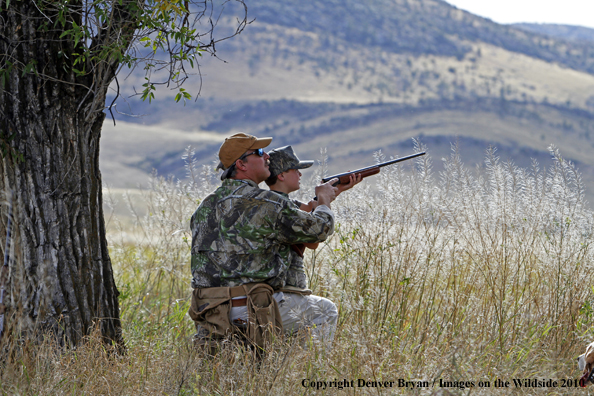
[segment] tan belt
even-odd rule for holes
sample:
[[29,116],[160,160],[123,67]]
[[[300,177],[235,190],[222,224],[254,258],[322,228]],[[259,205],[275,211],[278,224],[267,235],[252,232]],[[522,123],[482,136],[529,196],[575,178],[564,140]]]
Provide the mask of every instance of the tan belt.
[[231,301],[231,305],[232,307],[236,307],[247,306],[247,299],[244,287],[242,286],[237,286],[235,287],[231,287],[229,291],[232,298],[240,297],[244,297],[242,298],[236,299],[232,299]]
[[[229,288],[230,295],[232,299],[231,302],[231,307],[236,307],[247,306],[247,298],[245,294],[245,289],[241,286],[237,286]],[[303,289],[291,286],[286,286],[280,289],[275,289],[275,291],[284,292],[295,293],[303,295],[311,295],[312,291],[309,289]],[[238,298],[236,297],[244,297],[242,298]]]
[[[294,293],[304,295],[311,295],[312,291],[309,289],[301,289],[296,287],[290,286],[285,286],[277,291],[282,292]],[[232,298],[240,297],[245,296],[245,292],[242,286],[238,286],[230,288],[230,294]],[[241,307],[247,305],[247,297],[242,298],[231,299],[231,307]]]
[[232,307],[237,307],[246,306],[247,304],[247,297],[243,297],[245,298],[236,299],[232,299],[231,302]]

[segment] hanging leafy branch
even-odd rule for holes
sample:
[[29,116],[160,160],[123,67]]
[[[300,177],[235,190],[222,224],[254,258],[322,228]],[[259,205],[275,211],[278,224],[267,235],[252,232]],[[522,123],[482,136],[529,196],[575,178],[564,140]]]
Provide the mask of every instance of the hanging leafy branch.
[[[105,110],[105,97],[101,94],[124,68],[144,70],[146,83],[138,94],[144,100],[152,100],[157,86],[165,86],[178,91],[175,101],[192,99],[192,95],[181,87],[190,75],[200,73],[198,58],[205,52],[215,55],[216,44],[240,33],[248,23],[247,8],[243,0],[202,1],[182,0],[1,0],[0,5],[0,18],[34,18],[37,32],[9,32],[0,35],[0,89],[4,89],[15,72],[22,75],[33,73],[45,80],[66,83],[88,91],[84,98],[91,101],[84,106],[88,114]],[[29,45],[31,40],[38,40],[41,46],[48,45],[55,47],[59,63],[57,70],[48,69],[39,64],[35,56],[21,53],[19,48],[26,40]],[[215,30],[223,18],[227,32],[215,38]],[[228,22],[229,12],[236,17],[230,31]],[[27,1],[31,7],[23,7]]]

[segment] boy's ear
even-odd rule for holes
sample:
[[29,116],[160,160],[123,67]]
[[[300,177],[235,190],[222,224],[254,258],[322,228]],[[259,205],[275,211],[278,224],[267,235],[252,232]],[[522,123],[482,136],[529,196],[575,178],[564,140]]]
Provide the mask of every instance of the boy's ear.
[[277,176],[278,180],[282,181],[284,182],[285,180],[284,173],[285,172],[281,173]]

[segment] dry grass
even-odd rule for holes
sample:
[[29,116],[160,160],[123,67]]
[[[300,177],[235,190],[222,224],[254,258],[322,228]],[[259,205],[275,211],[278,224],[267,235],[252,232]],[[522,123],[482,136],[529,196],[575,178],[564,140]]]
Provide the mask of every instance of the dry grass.
[[[363,185],[340,197],[334,206],[339,224],[333,238],[306,259],[313,291],[333,299],[340,307],[339,327],[332,351],[321,350],[312,345],[305,351],[293,342],[279,343],[260,363],[239,346],[226,348],[213,358],[191,345],[192,323],[186,314],[190,296],[189,241],[188,219],[201,198],[219,184],[207,170],[201,173],[190,165],[191,181],[183,184],[157,178],[145,194],[146,214],[135,218],[135,245],[121,238],[123,229],[110,233],[112,259],[116,272],[127,351],[123,356],[110,353],[95,335],[74,351],[60,352],[48,345],[15,349],[11,359],[4,363],[0,377],[2,394],[172,394],[237,395],[334,394],[468,394],[468,386],[439,387],[439,381],[474,381],[473,394],[507,394],[510,389],[493,389],[495,379],[557,379],[557,388],[510,388],[520,394],[564,394],[576,391],[560,387],[562,380],[580,377],[574,360],[593,336],[593,215],[584,202],[579,174],[553,150],[554,159],[545,170],[523,169],[499,162],[493,152],[488,155],[486,171],[481,177],[466,169],[455,152],[441,175],[432,175],[430,157],[418,161],[412,174],[395,165],[378,175],[379,192],[371,197]],[[355,388],[318,390],[302,386],[302,381],[354,381]],[[391,389],[357,387],[359,378],[368,381],[396,381]],[[429,387],[406,391],[398,386],[398,381],[429,381]],[[492,388],[478,388],[478,381],[490,381]],[[304,186],[303,193],[308,197],[312,189]]]

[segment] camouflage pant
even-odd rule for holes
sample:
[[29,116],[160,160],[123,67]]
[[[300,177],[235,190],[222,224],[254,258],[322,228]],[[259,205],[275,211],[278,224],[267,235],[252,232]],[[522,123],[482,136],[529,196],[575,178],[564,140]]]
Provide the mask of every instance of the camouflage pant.
[[[313,295],[303,295],[294,293],[280,292],[273,295],[279,304],[279,309],[281,316],[285,333],[289,335],[302,330],[310,331],[314,342],[322,344],[329,348],[333,341],[338,318],[338,311],[336,305],[331,301],[325,298]],[[247,321],[247,309],[244,307],[235,307],[231,309],[230,318],[233,323],[238,323],[238,321]]]

